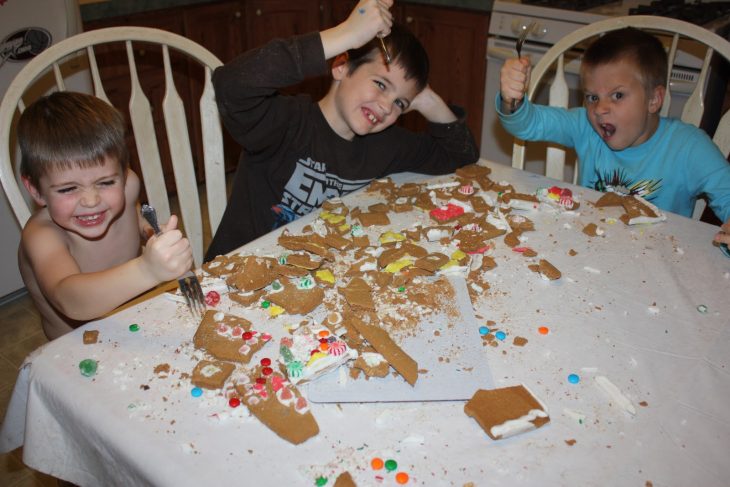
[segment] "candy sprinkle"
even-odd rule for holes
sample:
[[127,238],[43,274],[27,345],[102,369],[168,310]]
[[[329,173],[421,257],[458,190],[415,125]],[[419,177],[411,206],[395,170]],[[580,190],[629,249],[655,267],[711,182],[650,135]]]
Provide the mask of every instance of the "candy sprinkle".
[[196,398],[201,396],[203,393],[202,389],[198,387],[195,387],[191,389],[191,395]]
[[131,332],[135,332],[139,331],[140,328],[138,324],[134,323],[136,324],[133,324],[129,325],[129,329]]
[[405,472],[398,472],[395,477],[396,482],[399,484],[403,485],[409,482],[409,475]]
[[708,308],[706,305],[702,304],[697,306],[697,311],[703,314],[705,314],[708,312]]
[[327,477],[321,476],[315,480],[315,485],[319,487],[321,487],[327,484],[328,480]]
[[490,332],[489,328],[486,326],[480,326],[479,329],[479,334],[483,336],[489,334]]
[[398,466],[396,461],[392,459],[385,461],[385,465],[384,463],[385,469],[389,472],[391,472],[397,469],[397,465]]
[[371,460],[371,466],[373,470],[379,470],[383,468],[384,467],[384,463],[382,459],[378,457],[376,457]]
[[83,359],[79,364],[79,369],[81,374],[86,377],[91,377],[95,375],[97,371],[98,362],[92,359]]
[[232,397],[229,401],[229,405],[231,408],[235,408],[239,406],[240,406],[241,402],[240,399],[236,397]]
[[261,307],[265,309],[269,307],[270,306],[270,302],[266,300],[265,300],[261,302]]
[[580,377],[576,374],[570,374],[568,377],[568,382],[570,382],[572,384],[576,384],[580,382]]
[[504,340],[506,337],[506,333],[502,331],[499,331],[495,333],[495,337],[500,340]]
[[538,328],[538,332],[543,335],[547,335],[549,332],[549,328],[545,326],[542,326]]

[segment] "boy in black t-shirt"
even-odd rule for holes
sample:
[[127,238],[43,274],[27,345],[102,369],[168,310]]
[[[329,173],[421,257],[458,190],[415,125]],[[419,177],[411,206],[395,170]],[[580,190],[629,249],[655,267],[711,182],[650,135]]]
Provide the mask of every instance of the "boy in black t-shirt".
[[[205,260],[230,251],[320,206],[326,199],[347,194],[368,184],[371,180],[399,172],[412,171],[430,174],[444,174],[478,160],[478,149],[465,123],[463,110],[448,106],[428,85],[428,57],[418,40],[404,28],[392,24],[391,0],[361,0],[344,23],[324,31],[284,40],[279,39],[246,53],[215,71],[213,78],[219,110],[226,127],[243,148],[228,206]],[[330,70],[333,80],[326,96],[315,103],[306,95],[286,96],[277,90]],[[392,125],[402,113],[416,110],[430,122],[427,133],[415,133]],[[382,35],[391,59],[388,65],[378,35]],[[331,66],[325,61],[333,58]]]

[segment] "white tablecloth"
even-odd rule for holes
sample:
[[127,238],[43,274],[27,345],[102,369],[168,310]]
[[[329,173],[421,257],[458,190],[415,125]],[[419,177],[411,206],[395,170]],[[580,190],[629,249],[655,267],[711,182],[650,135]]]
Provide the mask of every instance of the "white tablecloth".
[[[375,471],[369,466],[371,458],[394,459],[410,477],[409,485],[623,485],[727,485],[730,478],[730,326],[730,260],[710,244],[717,227],[670,214],[663,224],[631,227],[601,220],[621,215],[618,208],[598,210],[587,202],[596,200],[599,194],[584,188],[572,188],[582,203],[578,215],[526,212],[538,230],[526,233],[526,243],[563,272],[560,281],[546,281],[527,269],[530,259],[512,251],[497,238],[497,268],[486,274],[491,289],[475,305],[477,315],[509,333],[507,340],[483,349],[496,387],[525,384],[546,404],[552,421],[540,429],[497,442],[490,439],[472,418],[465,416],[462,401],[311,405],[321,434],[296,447],[279,438],[241,408],[231,409],[224,398],[209,394],[193,399],[187,374],[196,363],[190,342],[197,325],[179,305],[162,296],[79,329],[44,346],[31,355],[21,369],[1,432],[0,449],[9,450],[24,444],[24,461],[30,467],[84,485],[313,485],[318,475],[327,477],[331,486],[337,473],[347,469],[359,485],[396,485],[395,472]],[[536,175],[491,163],[493,181],[507,180],[526,193],[556,183]],[[630,402],[637,412],[632,415],[595,383],[598,376],[606,377]],[[246,253],[272,253],[278,231],[244,247]],[[80,375],[78,363],[85,358],[99,360],[99,370],[92,379]],[[85,329],[100,330],[100,343],[83,346],[81,335]],[[349,207],[372,203],[372,195],[358,194],[345,199]],[[580,230],[592,221],[606,232],[602,237],[589,237]],[[171,376],[162,379],[152,372],[158,364],[170,364]],[[289,225],[296,234],[314,215]],[[523,348],[511,344],[515,335],[529,339]],[[574,373],[582,379],[575,385],[566,379]],[[547,336],[537,332],[541,325],[551,329]],[[128,329],[133,322],[141,327],[135,334]]]

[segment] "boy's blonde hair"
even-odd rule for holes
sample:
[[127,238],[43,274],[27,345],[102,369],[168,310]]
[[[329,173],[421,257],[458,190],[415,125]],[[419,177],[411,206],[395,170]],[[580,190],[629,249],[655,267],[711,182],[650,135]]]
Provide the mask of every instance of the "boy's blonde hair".
[[666,85],[668,61],[666,52],[662,44],[657,37],[646,32],[632,27],[628,27],[610,31],[592,43],[586,50],[582,59],[581,70],[594,68],[604,64],[616,62],[624,59],[632,62],[639,71],[645,90],[649,93],[657,87]]
[[20,117],[17,130],[21,154],[20,172],[23,177],[27,177],[34,186],[38,186],[40,177],[54,169],[65,169],[73,167],[90,167],[102,165],[107,157],[114,159],[119,162],[124,174],[129,164],[129,154],[125,139],[125,121],[120,112],[104,101],[91,95],[73,92],[57,92],[39,99],[27,108]]

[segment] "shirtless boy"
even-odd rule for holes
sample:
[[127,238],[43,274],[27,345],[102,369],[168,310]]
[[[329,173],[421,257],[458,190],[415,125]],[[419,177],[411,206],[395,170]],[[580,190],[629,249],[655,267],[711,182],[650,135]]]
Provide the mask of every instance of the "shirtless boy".
[[153,233],[138,212],[139,179],[128,166],[129,158],[124,138],[125,124],[121,114],[105,102],[90,95],[60,91],[40,99],[25,110],[18,123],[18,137],[21,149],[21,180],[40,209],[32,215],[23,229],[19,249],[19,266],[23,280],[41,315],[44,332],[49,339],[54,339],[91,320],[96,319],[132,298],[161,283],[182,276],[192,265],[192,253],[189,243],[176,228],[178,219],[172,215],[159,236],[150,236],[143,250],[142,240]]

